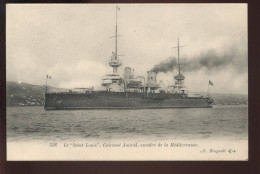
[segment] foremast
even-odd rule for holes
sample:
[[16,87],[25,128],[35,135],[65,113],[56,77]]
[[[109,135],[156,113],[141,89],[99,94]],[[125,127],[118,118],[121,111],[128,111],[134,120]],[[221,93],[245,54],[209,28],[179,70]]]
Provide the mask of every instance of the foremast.
[[111,61],[110,59],[109,64],[112,68],[113,66],[113,74],[116,74],[117,72],[117,68],[122,65],[121,61],[119,60],[118,59],[117,41],[119,35],[118,34],[117,16],[117,12],[121,9],[117,6],[116,7],[116,15],[115,30],[115,36],[111,36],[115,38],[115,52],[112,52]]
[[109,66],[113,68],[113,73],[111,74],[107,74],[105,78],[102,79],[102,86],[106,87],[107,92],[108,91],[115,92],[123,92],[124,90],[124,85],[123,80],[119,75],[117,71],[118,67],[119,67],[123,64],[122,63],[118,58],[119,54],[118,56],[118,36],[121,36],[119,35],[118,35],[117,14],[120,9],[117,5],[116,8],[116,12],[115,31],[115,35],[110,38],[115,38],[115,52],[112,52],[111,58],[109,62]]

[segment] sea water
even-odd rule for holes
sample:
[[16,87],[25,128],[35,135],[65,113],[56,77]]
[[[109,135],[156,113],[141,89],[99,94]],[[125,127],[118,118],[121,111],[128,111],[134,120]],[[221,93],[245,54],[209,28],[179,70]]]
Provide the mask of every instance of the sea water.
[[238,105],[232,106],[215,106],[211,108],[168,109],[117,110],[65,110],[47,111],[40,107],[7,107],[7,160],[16,161],[23,160],[77,160],[75,161],[96,160],[160,160],[248,160],[248,107],[245,105]]
[[65,110],[47,111],[42,107],[7,107],[7,141],[49,140],[48,141],[71,140],[90,139],[101,140],[114,139],[112,140],[129,139],[158,140],[177,139],[207,139],[211,138],[232,139],[248,139],[248,107],[245,105],[239,105],[233,106],[227,105],[225,106],[215,106],[211,108],[168,109],[153,109],[131,110]]

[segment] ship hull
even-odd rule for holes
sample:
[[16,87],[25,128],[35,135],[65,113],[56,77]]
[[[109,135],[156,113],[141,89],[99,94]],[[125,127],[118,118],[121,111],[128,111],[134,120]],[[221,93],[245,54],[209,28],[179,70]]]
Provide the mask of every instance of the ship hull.
[[85,94],[81,93],[45,93],[45,104],[44,108],[47,110],[61,110],[84,109],[155,109],[178,108],[212,108],[212,101],[209,100],[209,98],[197,97],[183,97],[179,95],[175,94],[165,93],[140,93],[110,92],[95,92],[91,93]]

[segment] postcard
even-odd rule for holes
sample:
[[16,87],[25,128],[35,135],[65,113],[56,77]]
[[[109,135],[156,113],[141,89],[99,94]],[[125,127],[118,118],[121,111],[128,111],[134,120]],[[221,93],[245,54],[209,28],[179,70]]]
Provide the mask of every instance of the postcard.
[[248,161],[248,49],[247,4],[208,4],[203,4],[6,4],[6,60],[7,148],[7,161],[13,161],[202,161],[235,161]]

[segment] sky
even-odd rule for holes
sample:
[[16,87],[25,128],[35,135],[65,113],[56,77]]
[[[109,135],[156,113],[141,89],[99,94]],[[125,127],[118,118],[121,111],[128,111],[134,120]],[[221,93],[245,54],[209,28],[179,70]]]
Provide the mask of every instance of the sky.
[[[181,71],[185,77],[185,83],[190,92],[207,92],[209,79],[215,85],[210,88],[210,92],[219,93],[225,93],[248,94],[248,51],[247,4],[117,4],[121,8],[118,12],[118,34],[123,35],[118,38],[118,54],[124,55],[119,57],[124,64],[117,70],[122,75],[125,67],[132,67],[136,75],[147,77],[147,72],[157,65],[168,64],[177,57],[177,49],[171,47],[176,47],[179,39],[181,47],[180,52]],[[116,4],[7,4],[6,20],[6,70],[7,81],[17,81],[39,85],[45,85],[46,75],[50,75],[52,79],[48,81],[48,85],[63,88],[70,88],[99,86],[103,77],[107,74],[112,73],[112,68],[107,65],[111,55],[115,48],[115,40],[110,37],[115,35],[115,18]],[[165,84],[173,84],[173,76],[177,74],[177,68],[174,64],[171,70],[158,73],[158,79],[163,80]]]

